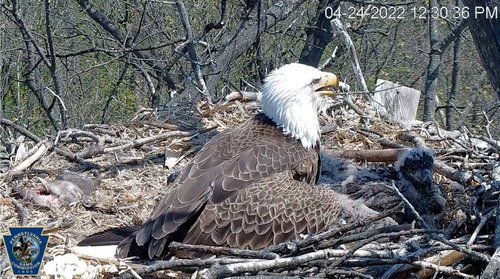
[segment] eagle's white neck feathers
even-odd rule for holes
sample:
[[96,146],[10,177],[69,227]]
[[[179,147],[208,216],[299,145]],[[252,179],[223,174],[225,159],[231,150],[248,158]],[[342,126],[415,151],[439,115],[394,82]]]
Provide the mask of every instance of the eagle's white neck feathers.
[[317,114],[319,101],[318,96],[314,93],[313,82],[321,78],[322,72],[312,67],[301,64],[294,63],[288,64],[270,73],[265,80],[262,97],[263,113],[274,121],[283,130],[285,134],[290,135],[299,140],[305,148],[312,148],[320,141],[320,127]]

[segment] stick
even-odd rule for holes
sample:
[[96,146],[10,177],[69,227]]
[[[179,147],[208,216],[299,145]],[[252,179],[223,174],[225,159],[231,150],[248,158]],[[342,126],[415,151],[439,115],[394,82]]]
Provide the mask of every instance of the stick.
[[233,248],[225,247],[220,247],[204,245],[197,245],[187,244],[176,242],[171,242],[169,246],[169,250],[181,250],[194,252],[198,252],[207,254],[236,256],[240,257],[249,258],[275,259],[279,257],[277,254],[270,252],[266,252],[262,250],[249,250]]
[[[250,263],[257,260],[249,259],[243,259],[221,258],[211,258],[209,259],[191,259],[193,260],[185,259],[181,259],[165,261],[158,261],[150,265],[135,269],[135,272],[139,275],[143,275],[152,273],[158,271],[163,270],[180,268],[187,267],[197,267],[197,268],[210,266],[214,265],[218,266],[224,264],[235,264],[243,262],[248,262]],[[117,277],[125,279],[133,278],[132,275],[124,273]]]
[[395,185],[394,180],[391,180],[391,185],[389,186],[384,184],[384,186],[395,191],[397,194],[410,209],[415,216],[417,220],[419,220],[422,224],[423,227],[427,229],[430,229],[430,227],[424,220],[416,210],[414,207],[399,190]]
[[207,279],[212,279],[230,276],[248,272],[256,272],[266,270],[268,269],[296,267],[300,265],[314,260],[325,259],[338,255],[334,249],[325,249],[323,250],[317,251],[295,257],[275,259],[276,260],[263,260],[259,261],[238,263],[221,266],[214,266],[208,269],[202,270],[199,274],[200,278]]
[[458,276],[464,278],[468,278],[473,279],[477,277],[467,274],[463,273],[458,270],[451,268],[452,267],[441,266],[423,261],[416,261],[411,264],[418,266],[422,268],[430,268],[435,270],[435,271],[443,273],[449,275],[453,275]]
[[[495,212],[495,210],[491,210],[490,212],[482,217],[479,224],[478,225],[471,236],[466,245],[469,247],[473,244],[480,231],[486,223],[487,220],[491,217],[492,217]],[[498,212],[498,209],[497,210]],[[498,217],[498,214],[497,215]]]
[[40,142],[33,148],[36,148],[36,152],[34,153],[22,162],[10,170],[11,171],[15,172],[24,170],[30,167],[31,166],[41,158],[42,158],[49,148],[49,143],[45,140]]
[[500,247],[500,196],[499,196],[496,209],[496,221],[495,236],[495,240],[494,244],[496,248]]
[[[86,161],[76,155],[52,145],[51,144],[50,149],[54,151],[59,155],[64,157],[71,162],[73,162],[83,166],[88,169],[96,168],[97,169],[101,167],[94,163]],[[0,124],[9,126],[13,128],[23,135],[24,135],[32,140],[36,143],[43,141],[39,137],[33,134],[29,131],[23,127],[7,119],[3,118],[0,120]]]
[[7,194],[2,191],[0,191],[0,193],[4,199],[5,198],[11,200],[11,201],[15,208],[19,216],[19,225],[22,226],[26,226],[28,223],[28,210],[20,203],[15,199],[12,198]]
[[351,60],[353,71],[359,82],[363,91],[368,94],[368,89],[360,66],[358,60],[355,48],[351,38],[350,37],[343,24],[339,19],[333,19],[331,22],[332,27],[336,34],[340,34],[344,40],[346,46],[347,46]]
[[500,247],[498,247],[492,257],[486,268],[482,274],[481,277],[483,279],[492,279],[497,278],[498,274],[500,271]]

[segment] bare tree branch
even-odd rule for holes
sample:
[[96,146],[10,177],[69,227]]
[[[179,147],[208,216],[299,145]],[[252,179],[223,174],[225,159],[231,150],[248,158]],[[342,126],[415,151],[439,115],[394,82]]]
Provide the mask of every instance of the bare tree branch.
[[209,91],[208,90],[203,77],[202,74],[198,56],[195,49],[193,33],[191,27],[186,9],[182,0],[177,0],[176,4],[182,25],[186,34],[187,46],[189,57],[191,61],[192,68],[199,85],[201,93],[205,96],[210,103],[213,102]]

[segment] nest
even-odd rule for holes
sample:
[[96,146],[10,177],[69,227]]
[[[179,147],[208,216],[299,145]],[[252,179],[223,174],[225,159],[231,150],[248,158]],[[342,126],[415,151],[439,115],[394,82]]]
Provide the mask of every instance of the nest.
[[[500,243],[500,223],[495,221],[498,204],[500,177],[495,177],[495,171],[500,173],[498,140],[462,132],[441,130],[432,123],[412,123],[405,127],[379,115],[363,101],[352,103],[341,102],[330,105],[320,116],[323,131],[322,148],[334,155],[359,161],[359,151],[395,149],[418,146],[432,149],[436,159],[434,181],[438,183],[448,202],[448,210],[436,217],[436,228],[401,226],[385,230],[359,232],[361,228],[375,220],[363,220],[343,228],[257,251],[187,245],[173,242],[170,249],[201,251],[217,256],[206,259],[175,259],[155,262],[149,265],[113,260],[103,261],[72,254],[71,247],[90,234],[112,228],[143,224],[168,186],[169,176],[182,168],[195,153],[217,132],[238,124],[247,119],[259,109],[258,103],[233,100],[216,105],[200,103],[190,111],[181,106],[160,112],[146,109],[137,113],[129,122],[121,125],[86,125],[81,129],[66,130],[46,139],[41,139],[11,122],[1,122],[23,134],[3,150],[9,160],[3,160],[3,172],[0,176],[0,230],[4,235],[10,226],[43,226],[50,239],[41,273],[41,278],[148,278],[163,277],[186,278],[194,276],[202,278],[217,278],[231,276],[246,278],[302,277],[306,276],[340,278],[374,278],[374,274],[388,279],[395,275],[428,277],[437,272],[439,278],[471,278],[482,273],[486,279],[495,262],[491,257]],[[56,181],[65,175],[78,175],[88,187],[72,192],[71,186],[62,186]],[[11,278],[3,245],[0,250],[0,278]],[[363,156],[364,162],[355,163],[369,167],[393,162],[389,160],[375,163]],[[66,187],[73,195],[55,194],[60,187]],[[388,216],[392,212],[383,212],[377,218]]]

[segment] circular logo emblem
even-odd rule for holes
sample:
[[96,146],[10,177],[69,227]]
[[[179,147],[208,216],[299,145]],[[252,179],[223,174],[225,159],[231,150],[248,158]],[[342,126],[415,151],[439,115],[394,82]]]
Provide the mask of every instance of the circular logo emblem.
[[19,234],[14,237],[13,242],[12,251],[14,256],[19,262],[24,263],[32,263],[36,259],[40,252],[40,244],[36,235],[32,235],[28,233],[23,234]]

